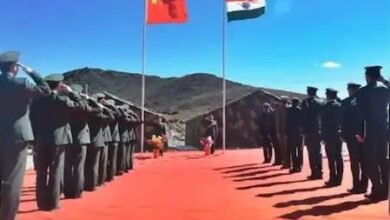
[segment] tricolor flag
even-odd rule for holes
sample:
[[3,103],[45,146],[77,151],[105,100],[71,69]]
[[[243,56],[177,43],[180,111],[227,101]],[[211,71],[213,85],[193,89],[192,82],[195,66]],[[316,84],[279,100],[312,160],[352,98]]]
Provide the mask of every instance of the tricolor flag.
[[148,2],[148,6],[147,4],[148,10],[147,22],[148,24],[171,23],[183,23],[187,21],[187,16],[186,5],[185,0],[147,0]]
[[256,18],[259,17],[265,13],[266,0],[226,0],[228,21],[240,20]]

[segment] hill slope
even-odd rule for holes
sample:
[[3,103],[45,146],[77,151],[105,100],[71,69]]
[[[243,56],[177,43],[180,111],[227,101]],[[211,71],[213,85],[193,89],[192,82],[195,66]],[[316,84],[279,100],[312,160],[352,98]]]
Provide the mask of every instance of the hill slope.
[[[146,99],[145,104],[147,108],[159,112],[174,115],[175,118],[182,120],[187,120],[193,117],[221,106],[222,102],[222,96],[221,92],[222,84],[221,78],[205,73],[196,73],[181,77],[163,78],[155,76],[146,76]],[[101,91],[107,91],[113,94],[128,100],[138,105],[141,103],[141,74],[126,73],[109,70],[87,68],[75,70],[65,73],[65,80],[68,84],[76,82],[82,84],[88,84],[89,95]],[[256,88],[231,81],[227,81],[227,102],[234,100],[258,88]],[[278,90],[261,88],[276,95],[295,95],[302,96],[299,94]]]

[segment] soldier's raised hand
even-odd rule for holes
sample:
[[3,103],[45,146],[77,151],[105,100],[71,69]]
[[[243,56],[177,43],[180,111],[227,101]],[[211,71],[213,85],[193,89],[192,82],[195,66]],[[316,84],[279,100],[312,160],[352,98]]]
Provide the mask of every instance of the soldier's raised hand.
[[81,98],[85,99],[86,100],[90,99],[90,98],[87,94],[81,93],[80,94]]
[[364,143],[365,139],[365,137],[363,137],[360,135],[355,135],[357,142],[362,143]]
[[21,63],[16,64],[26,73],[29,74],[33,72],[34,70],[31,68]]
[[70,88],[68,85],[67,85],[63,83],[60,84],[60,89],[65,92],[69,92],[68,93],[72,92],[71,86]]

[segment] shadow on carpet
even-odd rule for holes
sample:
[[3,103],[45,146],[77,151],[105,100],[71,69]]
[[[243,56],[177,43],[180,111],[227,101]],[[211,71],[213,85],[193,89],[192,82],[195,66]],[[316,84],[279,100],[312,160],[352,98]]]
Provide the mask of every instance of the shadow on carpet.
[[299,219],[305,216],[325,216],[355,209],[363,205],[367,205],[374,204],[368,200],[364,199],[365,200],[353,201],[345,202],[333,205],[315,206],[309,209],[303,210],[299,210],[280,216],[280,218],[285,219]]

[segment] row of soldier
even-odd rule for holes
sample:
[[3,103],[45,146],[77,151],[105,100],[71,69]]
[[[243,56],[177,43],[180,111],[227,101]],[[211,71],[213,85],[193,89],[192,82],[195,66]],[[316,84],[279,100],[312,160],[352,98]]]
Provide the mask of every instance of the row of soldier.
[[335,187],[342,184],[344,167],[342,152],[342,143],[346,143],[349,153],[353,183],[352,188],[347,191],[353,194],[363,194],[367,192],[369,179],[372,186],[371,193],[364,196],[373,201],[387,200],[388,190],[388,166],[387,162],[389,134],[388,109],[390,97],[389,82],[381,76],[381,66],[366,67],[365,76],[367,85],[363,87],[356,83],[350,83],[346,86],[350,96],[342,101],[338,96],[338,91],[329,88],[325,90],[326,100],[320,99],[317,95],[317,88],[308,86],[307,91],[308,97],[302,101],[297,98],[282,97],[282,103],[265,103],[259,119],[259,125],[265,159],[265,163],[271,162],[273,149],[275,153],[274,165],[282,165],[282,169],[290,169],[290,173],[300,172],[303,165],[303,145],[307,146],[311,174],[307,179],[312,180],[318,180],[323,178],[321,143],[324,145],[329,167],[329,179],[325,183],[325,187]]
[[63,75],[50,75],[45,78],[52,92],[50,96],[34,100],[31,107],[31,121],[35,139],[34,152],[37,175],[36,189],[38,208],[42,210],[52,210],[58,208],[62,190],[66,199],[81,198],[83,190],[94,191],[96,187],[113,180],[115,175],[121,175],[133,168],[133,153],[136,142],[135,129],[140,123],[137,115],[126,105],[117,106],[113,99],[106,100],[104,94],[98,93],[91,98],[82,93],[83,87],[75,83],[69,87],[62,83]]
[[[137,115],[126,105],[116,105],[115,100],[106,100],[104,94],[99,93],[91,97],[82,93],[82,87],[76,84],[69,86],[62,83],[63,75],[49,75],[44,79],[32,69],[19,63],[19,53],[11,51],[0,54],[0,101],[7,106],[0,108],[0,184],[1,188],[0,209],[0,220],[14,220],[17,213],[26,164],[27,148],[33,146],[34,152],[34,163],[37,174],[36,179],[36,192],[38,209],[47,211],[58,209],[61,194],[64,193],[65,198],[80,198],[83,191],[95,191],[96,187],[113,180],[116,175],[121,175],[133,168],[133,153],[136,140],[135,128],[142,123]],[[35,85],[23,78],[16,78],[20,67],[34,81]]]

